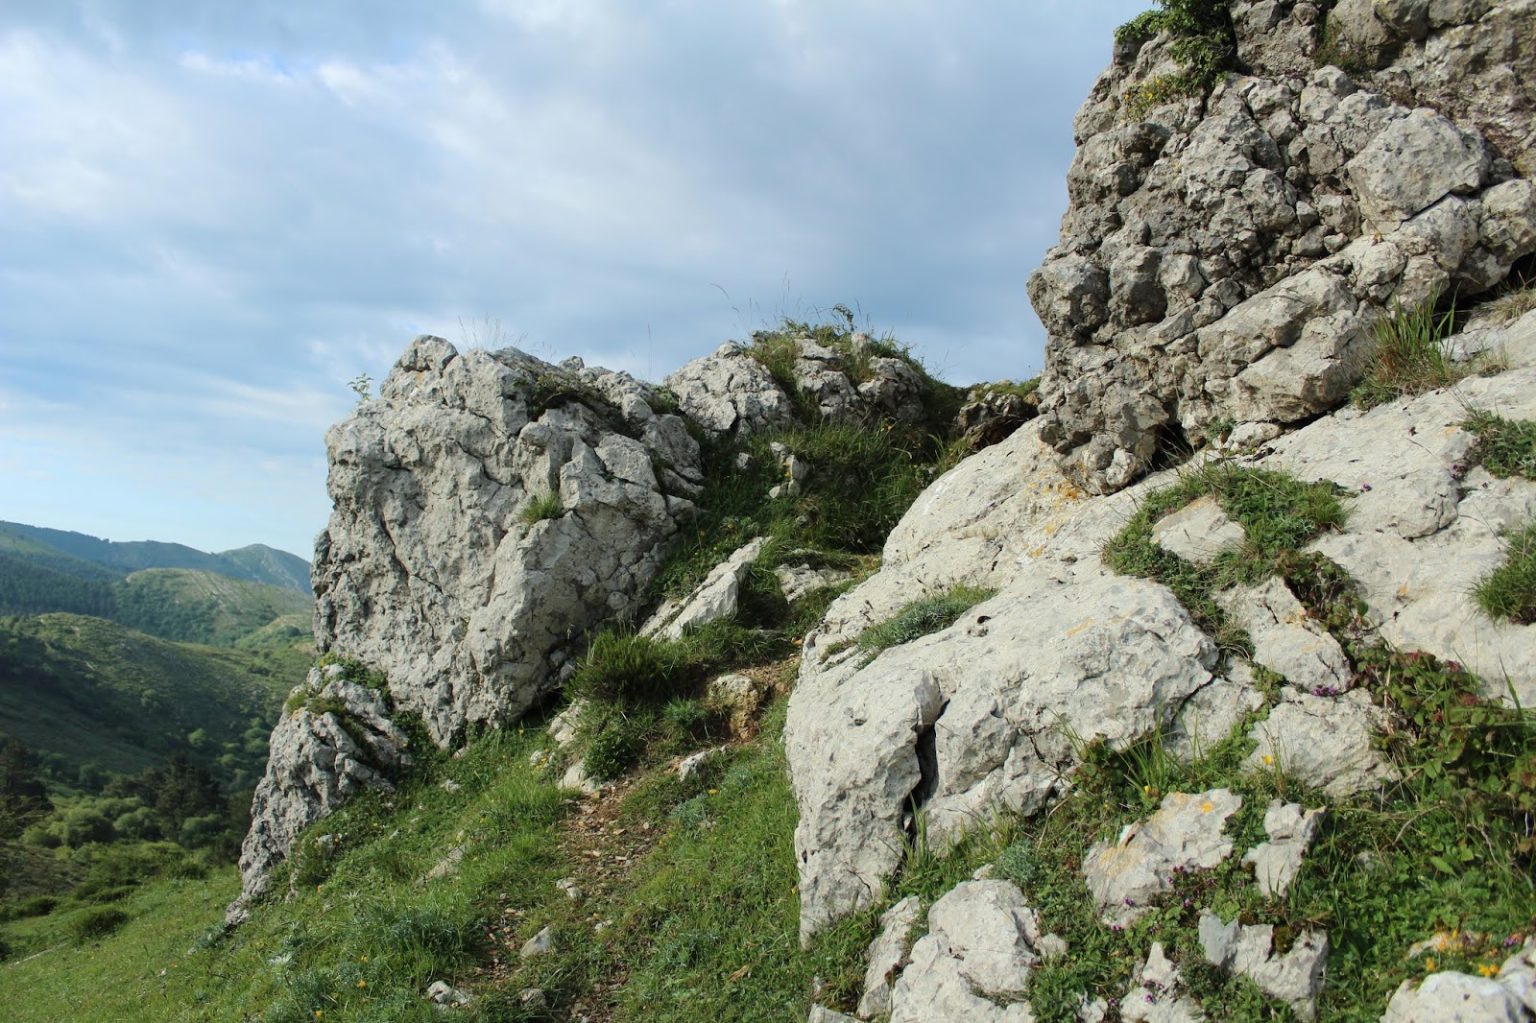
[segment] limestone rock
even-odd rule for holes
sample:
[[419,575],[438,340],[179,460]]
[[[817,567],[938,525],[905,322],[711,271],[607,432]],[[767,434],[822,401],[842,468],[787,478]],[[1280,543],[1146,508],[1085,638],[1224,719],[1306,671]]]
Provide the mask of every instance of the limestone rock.
[[1038,397],[1037,393],[1021,394],[1011,387],[1001,389],[995,386],[979,385],[968,392],[965,402],[956,415],[954,431],[966,439],[968,449],[974,451],[1001,442],[1038,413]]
[[787,603],[793,604],[814,593],[843,583],[853,578],[852,572],[828,568],[815,568],[808,564],[796,565],[780,565],[773,572]]
[[1198,1003],[1178,993],[1181,973],[1166,956],[1161,942],[1154,942],[1150,948],[1147,961],[1138,977],[1138,984],[1129,990],[1121,1001],[1121,1019],[1129,1023],[1202,1023],[1207,1018]]
[[641,635],[675,640],[680,638],[689,630],[712,622],[732,619],[736,615],[740,588],[766,543],[764,539],[758,538],[741,547],[713,569],[699,586],[681,601],[669,601],[656,611],[641,628]]
[[552,951],[554,944],[553,930],[550,926],[546,926],[523,944],[519,952],[520,958],[526,960]]
[[1153,897],[1172,888],[1172,876],[1181,871],[1214,868],[1232,853],[1232,842],[1224,833],[1225,820],[1242,807],[1242,798],[1226,789],[1213,789],[1199,794],[1170,793],[1164,797],[1157,812],[1145,820],[1128,825],[1115,843],[1097,842],[1083,858],[1083,869],[1088,887],[1106,924],[1126,924],[1146,912]]
[[1190,762],[1210,752],[1212,748],[1229,736],[1246,715],[1263,707],[1264,700],[1253,680],[1251,669],[1245,662],[1238,661],[1230,665],[1225,676],[1216,677],[1206,686],[1195,692],[1183,705],[1165,737],[1165,744],[1171,754],[1183,761]]
[[[1076,117],[1077,154],[1068,175],[1069,206],[1058,242],[1029,281],[1029,296],[1049,335],[1039,393],[1041,432],[1070,480],[1092,493],[1114,492],[1143,475],[1166,444],[1208,440],[1222,423],[1301,423],[1340,405],[1362,368],[1371,322],[1399,302],[1408,308],[1451,288],[1469,296],[1497,284],[1536,245],[1529,211],[1536,163],[1536,100],[1527,84],[1536,76],[1536,53],[1526,44],[1535,11],[1530,0],[1491,4],[1342,0],[1335,5],[1279,0],[1242,0],[1231,11],[1237,52],[1248,73],[1228,76],[1205,98],[1174,97],[1147,105],[1161,77],[1179,71],[1165,38],[1125,44]],[[1314,66],[1325,57],[1374,71],[1352,77],[1334,66]],[[1335,53],[1319,51],[1325,7]]]
[[1254,661],[1282,676],[1294,687],[1318,695],[1331,696],[1347,691],[1352,685],[1353,673],[1349,660],[1337,640],[1314,620],[1280,577],[1271,577],[1260,585],[1232,590],[1218,596],[1218,601],[1249,634],[1254,644]]
[[1476,977],[1452,971],[1433,973],[1415,987],[1413,981],[1405,981],[1394,994],[1381,1023],[1505,1023],[1527,1023],[1536,1013],[1536,942],[1529,941],[1506,960],[1495,977]]
[[1395,769],[1373,748],[1372,737],[1381,730],[1385,714],[1359,689],[1335,698],[1320,697],[1288,689],[1266,719],[1257,723],[1249,735],[1258,745],[1244,765],[1250,770],[1281,771],[1338,798],[1376,787],[1396,776]]
[[1034,1019],[1022,997],[1028,985],[1030,971],[1040,962],[1039,946],[1043,939],[1037,918],[1016,886],[1006,881],[964,881],[938,900],[929,911],[929,932],[913,946],[911,965],[899,976],[892,993],[891,1023],[1030,1023]]
[[312,669],[303,685],[289,698],[300,704],[280,719],[270,738],[267,768],[255,791],[251,811],[252,822],[241,848],[242,891],[225,916],[231,926],[247,920],[250,902],[268,889],[271,871],[286,858],[301,831],[339,809],[354,794],[373,788],[392,789],[391,776],[410,762],[408,736],[393,722],[385,694],[348,680],[341,664]]
[[548,729],[551,740],[559,747],[563,748],[575,741],[581,717],[586,707],[586,700],[577,698],[549,720]]
[[789,425],[794,421],[793,403],[766,368],[737,343],[724,344],[710,355],[690,362],[666,378],[664,383],[677,397],[682,409],[690,419],[711,433],[743,436]]
[[1244,856],[1244,862],[1253,865],[1256,882],[1265,897],[1284,896],[1300,867],[1301,862],[1321,823],[1323,811],[1319,809],[1303,810],[1302,806],[1277,799],[1271,801],[1266,810],[1264,825],[1269,840],[1250,849]]
[[855,650],[823,660],[807,655],[791,700],[784,738],[801,819],[794,839],[801,872],[801,934],[806,937],[830,920],[877,900],[900,860],[913,806],[925,811],[929,840],[942,844],[997,810],[1034,811],[1051,797],[1074,756],[1068,733],[1120,749],[1168,723],[1187,697],[1210,681],[1217,651],[1165,589],[1145,581],[1119,578],[1087,565],[1041,564],[943,631],[885,651],[866,665]]
[[1153,527],[1153,540],[1162,548],[1197,565],[1209,565],[1222,552],[1240,547],[1246,539],[1242,526],[1229,519],[1214,498],[1207,495],[1160,519]]
[[[442,339],[423,337],[413,342],[372,401],[364,401],[327,435],[333,514],[316,547],[316,643],[384,671],[397,707],[421,715],[434,741],[447,746],[469,725],[514,719],[553,687],[570,661],[569,645],[589,628],[630,608],[652,576],[691,504],[680,492],[698,472],[697,448],[676,416],[656,415],[644,399],[645,387],[621,374],[558,368],[514,350],[459,353]],[[536,502],[558,498],[553,515]]]
[[915,896],[908,896],[887,909],[881,917],[881,932],[871,945],[866,957],[865,987],[857,1008],[858,1016],[866,1019],[890,1012],[894,978],[904,963],[911,948],[910,933],[921,915],[921,901]]
[[1270,925],[1243,925],[1237,919],[1226,925],[1214,912],[1204,910],[1199,919],[1199,939],[1207,961],[1225,970],[1249,977],[1265,993],[1290,1005],[1299,1019],[1308,1023],[1316,1017],[1316,998],[1321,991],[1329,946],[1326,933],[1318,931],[1302,932],[1286,953],[1280,954],[1274,948],[1274,928]]
[[726,714],[732,732],[739,735],[747,733],[768,696],[765,687],[749,676],[738,674],[727,674],[711,680],[706,689],[706,700],[710,706]]
[[857,1023],[856,1018],[824,1007],[818,1004],[812,1007],[806,1023]]
[[427,996],[430,1001],[443,1008],[461,1008],[469,1006],[472,1002],[470,995],[442,980],[432,981],[427,990]]

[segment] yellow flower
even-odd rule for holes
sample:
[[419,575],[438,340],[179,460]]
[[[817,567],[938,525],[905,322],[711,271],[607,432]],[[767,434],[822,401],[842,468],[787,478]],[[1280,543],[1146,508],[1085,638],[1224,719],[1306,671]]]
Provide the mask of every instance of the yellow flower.
[[1267,766],[1272,766],[1274,762],[1274,758],[1272,754],[1265,754],[1262,758],[1263,763]]
[[367,988],[367,983],[365,979],[359,979],[357,982],[357,988],[362,989]]
[[1424,967],[1427,972],[1433,972],[1436,967],[1436,960],[1432,957],[1426,957],[1424,961]]
[[317,1020],[323,1020],[324,1016],[323,1010],[314,1010],[313,1017]]
[[1497,966],[1491,963],[1482,964],[1478,969],[1479,973],[1484,977],[1494,977],[1499,971]]

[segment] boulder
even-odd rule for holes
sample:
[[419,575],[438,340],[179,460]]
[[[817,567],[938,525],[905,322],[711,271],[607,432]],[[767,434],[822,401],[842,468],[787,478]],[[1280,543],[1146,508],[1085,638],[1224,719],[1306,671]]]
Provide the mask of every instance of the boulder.
[[1309,847],[1322,821],[1323,811],[1319,809],[1305,810],[1299,805],[1277,799],[1271,801],[1266,810],[1264,825],[1269,841],[1257,845],[1244,854],[1243,861],[1253,865],[1255,878],[1262,894],[1271,898],[1284,895],[1299,869],[1304,855]]
[[242,844],[239,864],[242,880],[242,894],[227,908],[226,923],[234,926],[248,918],[250,903],[269,888],[271,871],[287,857],[302,830],[333,813],[356,793],[377,788],[392,789],[392,776],[410,763],[409,738],[392,720],[389,700],[384,693],[349,680],[344,666],[335,664],[311,670],[305,682],[289,696],[289,707],[271,734],[266,771],[256,788],[251,809],[251,824]]
[[963,881],[934,904],[928,915],[929,932],[913,946],[910,965],[895,982],[890,1023],[1031,1023],[1033,1016],[1023,999],[1032,969],[1041,961],[1048,936],[1041,933],[1039,921],[1016,886],[1006,881]]
[[1160,519],[1153,527],[1153,541],[1165,550],[1197,565],[1209,565],[1223,552],[1241,547],[1246,538],[1243,527],[1227,517],[1214,497],[1207,495]]
[[1255,724],[1249,736],[1258,745],[1244,765],[1251,770],[1281,772],[1338,798],[1375,788],[1396,777],[1396,770],[1374,747],[1374,737],[1381,732],[1387,716],[1363,691],[1355,690],[1338,697],[1322,697],[1286,688],[1278,705],[1272,708],[1267,718]]
[[1272,577],[1257,586],[1235,588],[1217,596],[1218,601],[1232,618],[1247,631],[1254,644],[1253,661],[1285,678],[1290,685],[1315,695],[1332,696],[1348,690],[1353,682],[1353,670],[1348,658],[1337,640],[1312,617],[1280,578]]
[[1138,983],[1129,990],[1121,1000],[1120,1018],[1127,1023],[1202,1023],[1206,1018],[1202,1008],[1192,999],[1179,993],[1181,973],[1167,957],[1161,942],[1153,942],[1146,962],[1138,976]]
[[621,373],[555,367],[514,350],[460,354],[441,338],[421,337],[412,344],[373,399],[363,402],[327,435],[333,514],[317,545],[314,570],[317,644],[384,671],[396,708],[420,715],[434,741],[446,747],[472,723],[492,724],[518,717],[558,683],[586,629],[632,609],[693,505],[684,494],[699,474],[697,448],[678,417],[655,413],[643,398],[649,391]]
[[740,589],[767,540],[758,538],[741,547],[713,569],[699,585],[686,597],[664,603],[641,627],[640,635],[672,640],[680,639],[688,630],[717,621],[728,621],[736,616]]
[[745,436],[791,425],[794,420],[794,404],[766,367],[735,342],[728,342],[710,355],[691,361],[665,379],[664,384],[677,398],[682,411],[694,422],[713,434]]
[[868,1019],[890,1012],[893,986],[896,976],[907,960],[912,946],[910,935],[921,914],[921,901],[915,896],[908,896],[893,905],[883,913],[880,920],[881,932],[869,947],[866,957],[865,985],[857,1010],[859,1016]]

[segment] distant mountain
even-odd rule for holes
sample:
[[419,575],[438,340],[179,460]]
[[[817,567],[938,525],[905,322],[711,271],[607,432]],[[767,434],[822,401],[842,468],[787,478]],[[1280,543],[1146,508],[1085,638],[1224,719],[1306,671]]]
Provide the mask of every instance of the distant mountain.
[[265,761],[267,736],[288,690],[302,676],[311,655],[293,646],[262,653],[162,641],[109,621],[68,614],[49,614],[25,618],[0,618],[0,733],[19,739],[58,771],[71,775],[85,764],[126,774],[154,766],[179,753],[207,766],[233,789],[253,783]]
[[309,564],[297,556],[258,544],[212,555],[181,544],[156,541],[111,542],[86,534],[0,521],[0,554],[82,579],[115,579],[139,570],[155,568],[176,568],[210,572],[236,579],[262,583],[310,594]]
[[108,617],[120,623],[164,639],[232,647],[243,638],[278,621],[298,616],[305,622],[306,635],[313,599],[307,594],[257,582],[238,580],[214,572],[169,568],[142,569],[113,584],[114,610]]

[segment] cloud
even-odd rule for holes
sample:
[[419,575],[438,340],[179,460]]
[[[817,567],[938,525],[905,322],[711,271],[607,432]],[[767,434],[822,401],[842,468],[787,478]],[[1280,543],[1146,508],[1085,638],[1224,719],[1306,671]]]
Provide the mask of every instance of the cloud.
[[[1043,341],[1023,291],[1026,277],[1055,236],[1071,152],[1070,117],[1108,54],[1110,30],[1142,2],[998,4],[969,0],[939,8],[909,0],[760,0],[729,5],[697,0],[483,0],[470,6],[382,0],[367,11],[278,0],[14,0],[0,16],[0,215],[8,230],[0,255],[0,444],[29,444],[28,476],[0,504],[60,515],[79,494],[50,493],[34,475],[108,477],[120,498],[102,502],[97,532],[112,532],[112,509],[156,509],[167,540],[221,527],[224,547],[260,540],[303,552],[324,518],[322,431],[352,400],[344,383],[361,371],[380,379],[414,332],[506,336],[549,358],[570,354],[656,378],[731,336],[840,302],[859,306],[957,381],[1036,371]],[[239,495],[238,464],[250,465],[268,493],[300,495],[260,524],[183,469],[219,464],[222,486]]]

